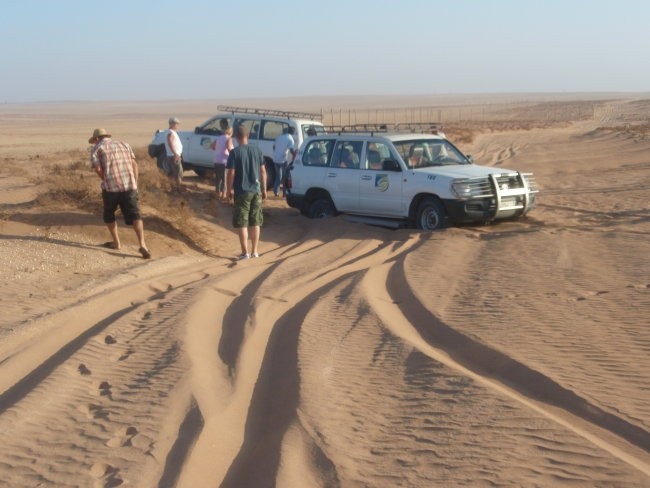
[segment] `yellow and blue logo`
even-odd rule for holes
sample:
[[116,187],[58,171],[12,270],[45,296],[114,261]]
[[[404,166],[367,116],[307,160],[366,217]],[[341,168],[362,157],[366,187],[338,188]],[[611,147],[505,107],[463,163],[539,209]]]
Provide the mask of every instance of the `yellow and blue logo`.
[[380,174],[375,176],[375,186],[379,191],[384,192],[388,190],[390,182],[387,174]]

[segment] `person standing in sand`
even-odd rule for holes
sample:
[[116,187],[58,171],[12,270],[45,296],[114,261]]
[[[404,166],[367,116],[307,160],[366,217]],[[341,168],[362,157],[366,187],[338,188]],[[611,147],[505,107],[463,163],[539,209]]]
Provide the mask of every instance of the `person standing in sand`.
[[225,172],[227,160],[230,153],[233,149],[232,136],[233,132],[226,119],[221,119],[220,126],[223,133],[216,138],[215,145],[215,155],[214,159],[215,177],[215,189],[218,194],[219,200],[224,200],[226,197]]
[[138,173],[138,166],[133,151],[127,143],[111,139],[111,135],[104,129],[95,129],[88,143],[93,144],[90,157],[91,165],[101,180],[103,207],[103,220],[111,235],[113,241],[105,242],[104,247],[117,250],[121,247],[115,215],[118,205],[121,210],[126,224],[132,225],[139,243],[139,251],[144,259],[151,259],[151,254],[145,243],[143,225],[139,205],[139,196],[137,188]]
[[295,132],[294,127],[290,126],[287,130],[277,137],[274,142],[273,149],[274,150],[273,157],[275,168],[274,195],[277,197],[279,193],[279,188],[282,183],[283,189],[283,197],[286,196],[286,190],[284,182],[284,177],[287,165],[292,162],[295,155],[295,144],[293,136]]
[[[243,125],[238,125],[235,129],[235,137],[239,145],[230,152],[227,163],[227,200],[234,196],[233,227],[237,228],[241,249],[240,259],[247,259],[251,257],[259,257],[258,248],[260,237],[260,229],[263,222],[262,201],[267,198],[267,176],[262,152],[257,146],[248,144],[248,129]],[[249,255],[248,242],[249,234],[251,242],[251,252]]]
[[179,119],[172,116],[169,120],[169,129],[166,134],[165,141],[166,158],[165,165],[165,171],[170,181],[173,190],[180,191],[183,172],[182,161],[182,156],[183,146],[177,131],[180,124]]

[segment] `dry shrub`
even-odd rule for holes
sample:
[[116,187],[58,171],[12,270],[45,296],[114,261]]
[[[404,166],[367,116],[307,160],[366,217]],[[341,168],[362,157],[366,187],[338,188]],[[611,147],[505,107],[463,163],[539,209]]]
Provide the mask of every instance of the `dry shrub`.
[[600,127],[598,130],[609,132],[612,132],[628,134],[636,137],[647,138],[650,134],[650,124],[631,124],[627,123],[622,125],[616,126]]
[[[150,159],[146,153],[146,149],[135,150],[139,171],[138,188],[146,226],[175,239],[179,239],[194,249],[205,252],[207,245],[203,241],[195,213],[181,196],[170,194],[170,184],[168,179],[157,167],[155,161]],[[88,154],[81,152],[85,159],[81,159],[79,154],[72,151],[66,155],[77,160],[67,163],[59,163],[46,166],[49,170],[46,175],[39,175],[33,178],[34,183],[46,189],[37,199],[37,204],[55,207],[62,205],[75,207],[88,211],[101,213],[100,181],[88,162]]]
[[478,131],[469,127],[453,126],[446,126],[444,130],[446,137],[453,141],[454,143],[459,144],[468,144],[473,142],[474,138]]
[[460,123],[448,124],[444,126],[444,131],[447,137],[455,143],[462,144],[468,144],[474,141],[476,135],[483,133],[509,131],[526,131],[538,128],[544,128],[564,126],[568,125],[568,122],[550,122],[530,120],[511,120],[507,121],[471,121]]
[[46,203],[50,204],[57,202],[81,206],[86,205],[92,199],[97,198],[97,192],[98,178],[90,173],[87,166],[82,169],[77,162],[69,164],[55,164],[50,166],[49,172],[45,175],[39,175],[34,178],[36,184],[45,188],[45,193],[41,194],[37,200],[41,203]]

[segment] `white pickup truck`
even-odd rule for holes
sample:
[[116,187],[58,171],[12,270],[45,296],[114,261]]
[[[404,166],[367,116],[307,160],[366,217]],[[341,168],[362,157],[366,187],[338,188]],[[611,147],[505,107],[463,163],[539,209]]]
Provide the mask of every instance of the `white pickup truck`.
[[[242,124],[249,129],[249,142],[260,147],[264,155],[268,177],[268,181],[272,186],[275,176],[275,169],[272,158],[273,152],[273,144],[276,137],[281,134],[291,126],[295,128],[294,139],[298,148],[309,133],[323,133],[324,129],[321,120],[321,114],[223,106],[218,106],[219,113],[191,131],[178,131],[183,145],[183,152],[182,156],[184,169],[193,170],[200,176],[204,175],[206,171],[214,169],[214,152],[216,137],[222,134],[220,123],[225,119],[232,128]],[[154,135],[148,149],[150,157],[157,159],[160,168],[165,156],[165,140],[167,130],[158,130]]]

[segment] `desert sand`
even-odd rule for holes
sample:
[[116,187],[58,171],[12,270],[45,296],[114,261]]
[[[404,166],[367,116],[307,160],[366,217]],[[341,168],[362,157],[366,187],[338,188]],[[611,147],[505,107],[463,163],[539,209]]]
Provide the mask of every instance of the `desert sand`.
[[[95,127],[104,127],[142,153],[153,132],[176,114],[187,129],[213,114],[217,102],[4,104],[0,109],[0,484],[4,487],[280,487],[650,487],[650,193],[650,99],[618,96],[518,99],[450,100],[481,115],[472,140],[458,145],[480,164],[534,172],[541,190],[537,208],[525,218],[484,226],[455,227],[432,233],[372,227],[343,218],[309,221],[279,198],[266,201],[260,258],[237,263],[238,241],[230,226],[230,206],[217,202],[209,182],[186,172],[186,192],[169,200],[187,226],[168,220],[153,192],[144,202],[145,230],[153,260],[141,260],[132,230],[119,223],[123,246],[118,252],[99,246],[109,238],[97,204],[57,197],[53,176],[72,164],[99,189],[87,164],[87,140]],[[412,99],[364,99],[358,108],[418,105]],[[319,100],[268,100],[268,104],[313,111]],[[156,176],[153,160],[141,157],[142,180]],[[444,104],[439,97],[421,104]],[[457,120],[457,130],[471,121]]]

